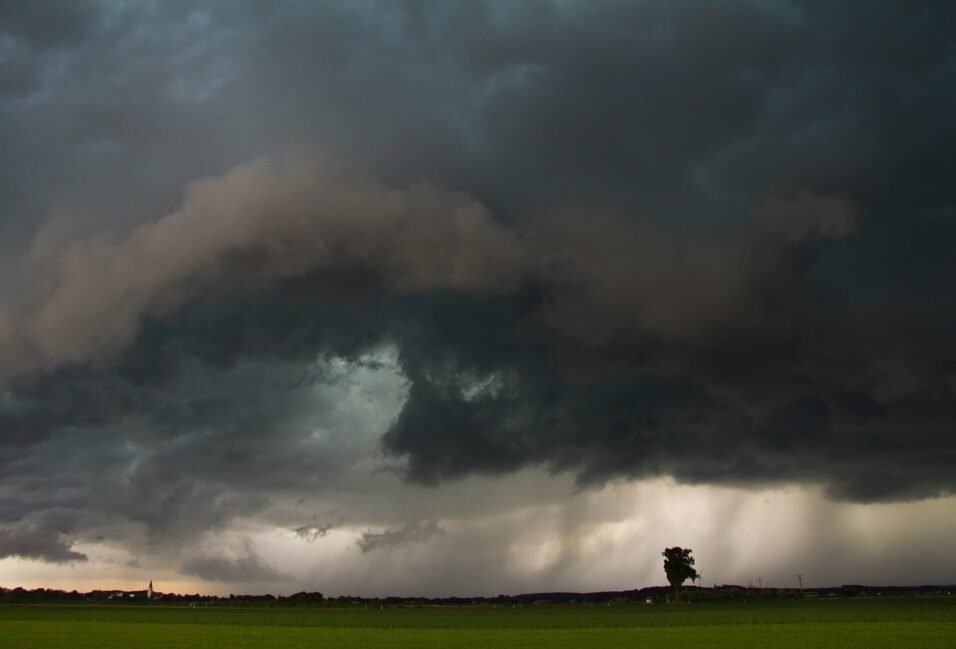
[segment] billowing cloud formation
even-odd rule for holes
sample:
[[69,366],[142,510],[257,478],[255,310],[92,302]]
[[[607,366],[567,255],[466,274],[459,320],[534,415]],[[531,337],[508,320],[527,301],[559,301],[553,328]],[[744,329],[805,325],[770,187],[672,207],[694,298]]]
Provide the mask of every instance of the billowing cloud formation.
[[[862,502],[920,499],[953,492],[956,407],[956,308],[947,279],[956,275],[953,175],[953,7],[886,2],[842,10],[795,2],[716,3],[705,12],[675,2],[391,5],[279,4],[265,16],[256,5],[183,3],[148,6],[68,3],[64,13],[26,7],[0,10],[0,126],[1,194],[0,401],[0,555],[78,562],[85,543],[148,549],[154,561],[210,579],[268,578],[249,550],[217,563],[201,550],[205,538],[255,522],[325,545],[347,530],[400,530],[440,517],[409,505],[396,517],[389,502],[480,475],[502,475],[533,466],[591,487],[616,479],[670,476],[681,482],[745,486],[799,482],[818,486],[832,499]],[[401,496],[386,475],[407,480]]]
[[208,581],[231,582],[273,582],[288,581],[291,577],[265,564],[260,556],[247,546],[245,553],[234,557],[214,555],[202,555],[189,558],[183,564],[181,569],[184,574],[195,576]]
[[27,261],[27,300],[38,304],[23,314],[6,315],[2,348],[11,355],[0,358],[0,365],[10,371],[55,368],[65,363],[97,360],[128,345],[147,316],[163,316],[183,305],[188,299],[231,290],[269,289],[274,282],[314,274],[368,275],[397,290],[494,288],[514,283],[519,260],[514,236],[495,227],[484,207],[468,197],[421,186],[405,191],[390,191],[379,185],[294,161],[278,171],[266,160],[239,167],[222,178],[193,183],[179,211],[137,228],[119,242],[104,234],[80,240],[57,241],[55,231],[41,231]]
[[306,540],[311,543],[328,535],[328,534],[333,528],[332,524],[313,524],[296,527],[292,530],[296,535],[298,537]]
[[431,520],[404,524],[401,528],[388,529],[381,531],[364,531],[357,542],[362,552],[369,552],[385,548],[394,548],[424,543],[431,539],[444,533],[441,527],[439,527],[436,521]]
[[[26,261],[25,304],[7,317],[8,371],[34,373],[87,362],[111,365],[125,349],[151,343],[141,332],[145,321],[166,322],[164,335],[178,346],[195,334],[181,316],[211,298],[243,303],[248,311],[284,309],[287,321],[256,332],[234,331],[228,360],[292,353],[308,363],[319,355],[364,353],[384,344],[397,345],[402,374],[410,381],[408,400],[384,439],[385,449],[409,460],[409,477],[426,482],[538,464],[579,472],[582,479],[667,474],[694,481],[809,480],[827,482],[834,494],[852,498],[925,495],[952,488],[948,466],[922,462],[924,448],[940,444],[948,406],[933,395],[948,390],[949,374],[917,366],[918,350],[903,350],[896,362],[921,381],[884,395],[879,384],[887,352],[874,353],[886,334],[877,327],[856,347],[843,348],[844,368],[825,361],[851,332],[835,321],[826,332],[799,284],[807,263],[797,244],[812,230],[826,238],[847,235],[852,211],[840,200],[803,193],[790,204],[773,196],[757,210],[754,232],[727,243],[688,242],[615,217],[575,215],[521,227],[500,225],[478,201],[437,188],[394,190],[299,161],[279,167],[263,160],[191,187],[182,208],[121,238],[89,237],[52,243],[44,230]],[[350,292],[347,322],[314,322],[316,304]],[[356,349],[337,349],[337,339],[359,325],[368,331]],[[904,426],[907,447],[882,443],[897,419]],[[216,325],[199,336],[218,335],[232,326],[212,309]],[[859,465],[837,459],[851,448],[869,457]],[[767,224],[784,224],[783,240],[761,234]],[[191,344],[200,358],[212,352],[201,339]],[[289,334],[302,346],[281,351]],[[206,425],[222,428],[228,420],[212,417]],[[105,403],[104,424],[117,404]],[[261,348],[247,352],[250,334]]]
[[791,198],[775,195],[770,196],[755,212],[755,217],[760,224],[772,232],[791,240],[797,241],[811,237],[820,237],[828,239],[842,239],[856,234],[858,229],[858,212],[849,201],[835,197],[819,196],[810,191],[805,190]]
[[32,519],[15,526],[0,526],[0,558],[9,557],[16,557],[28,559],[39,559],[54,563],[62,563],[88,560],[86,555],[72,550],[68,541],[69,528],[65,528],[54,512],[41,515],[40,520]]

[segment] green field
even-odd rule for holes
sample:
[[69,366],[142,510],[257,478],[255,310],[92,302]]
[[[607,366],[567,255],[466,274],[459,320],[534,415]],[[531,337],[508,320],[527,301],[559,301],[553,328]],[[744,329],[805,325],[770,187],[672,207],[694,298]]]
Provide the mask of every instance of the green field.
[[122,606],[0,605],[0,646],[7,648],[34,647],[108,648],[199,647],[547,647],[551,649],[586,647],[771,647],[778,649],[793,647],[941,647],[956,648],[956,597],[853,598],[771,602],[738,602],[645,606],[637,604],[593,605],[544,605],[519,607],[409,608],[305,608],[301,609],[201,608],[126,605]]

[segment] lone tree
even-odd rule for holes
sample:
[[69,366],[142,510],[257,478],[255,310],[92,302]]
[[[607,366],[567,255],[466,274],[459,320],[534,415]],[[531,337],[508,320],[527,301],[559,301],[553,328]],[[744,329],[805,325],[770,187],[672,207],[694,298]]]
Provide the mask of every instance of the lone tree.
[[674,589],[675,601],[678,599],[679,588],[684,581],[688,579],[694,580],[699,576],[694,567],[695,559],[691,556],[692,550],[679,547],[673,547],[671,548],[666,548],[662,554],[665,558],[664,563],[664,569],[668,580]]

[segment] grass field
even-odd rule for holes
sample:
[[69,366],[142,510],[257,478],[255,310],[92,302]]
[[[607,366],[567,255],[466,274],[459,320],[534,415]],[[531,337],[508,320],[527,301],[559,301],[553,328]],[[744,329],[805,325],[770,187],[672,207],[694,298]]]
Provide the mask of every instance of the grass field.
[[513,608],[316,608],[312,609],[192,608],[128,605],[124,606],[0,605],[0,647],[59,647],[107,649],[126,647],[433,647],[617,647],[796,647],[941,647],[956,648],[956,597],[871,598],[829,599],[780,602],[736,602],[682,605],[544,605]]

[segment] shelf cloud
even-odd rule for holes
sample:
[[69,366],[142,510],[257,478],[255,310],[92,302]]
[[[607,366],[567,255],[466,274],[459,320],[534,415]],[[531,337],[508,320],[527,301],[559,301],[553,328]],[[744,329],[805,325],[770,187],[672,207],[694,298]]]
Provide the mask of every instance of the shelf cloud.
[[[7,172],[0,183],[0,558],[77,565],[97,560],[100,545],[142,555],[178,574],[215,583],[279,583],[300,578],[260,547],[240,542],[222,557],[203,547],[204,540],[278,530],[291,541],[368,559],[456,542],[477,521],[558,505],[544,486],[567,479],[582,495],[630,481],[745,492],[790,488],[814,490],[830,507],[898,507],[952,495],[956,487],[956,306],[948,279],[956,275],[951,113],[955,110],[951,6],[888,2],[838,9],[802,2],[715,3],[707,12],[670,2],[305,4],[279,3],[266,14],[255,3],[122,5],[68,2],[61,12],[29,4],[0,10],[0,153]],[[520,481],[535,475],[520,493],[488,502],[459,492],[474,481]],[[435,494],[458,494],[459,519],[440,507]]]

